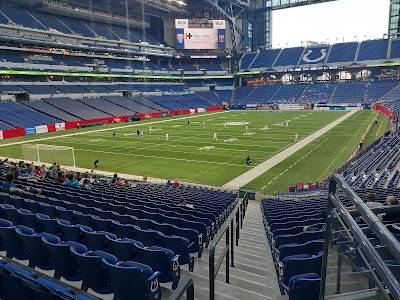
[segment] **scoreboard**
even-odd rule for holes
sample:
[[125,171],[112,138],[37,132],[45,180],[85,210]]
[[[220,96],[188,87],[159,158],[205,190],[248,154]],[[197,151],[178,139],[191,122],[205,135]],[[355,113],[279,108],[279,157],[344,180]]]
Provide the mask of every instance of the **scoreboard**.
[[193,19],[175,19],[176,41],[176,49],[203,49],[207,50],[218,49],[226,49],[226,24],[225,20],[211,20],[203,18],[197,18]]

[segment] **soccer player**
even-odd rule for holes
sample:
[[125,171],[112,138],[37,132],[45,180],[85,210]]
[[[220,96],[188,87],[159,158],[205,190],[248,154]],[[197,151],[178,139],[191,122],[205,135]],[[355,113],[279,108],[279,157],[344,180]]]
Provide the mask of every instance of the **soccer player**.
[[294,142],[297,142],[298,136],[298,134],[296,132]]
[[252,162],[250,156],[247,156],[246,159],[246,165],[248,165],[252,164]]
[[149,132],[150,134],[152,130],[152,126],[149,126]]
[[190,126],[190,120],[187,121],[188,126]]
[[247,123],[245,127],[246,131],[248,131],[248,125]]
[[224,124],[224,129],[226,130],[227,129],[227,125],[225,121],[223,124]]
[[166,142],[170,141],[169,140],[169,135],[170,134],[166,133],[165,138]]
[[144,130],[141,130],[140,133],[140,137],[143,138],[144,136]]
[[276,116],[276,109],[274,112],[274,116]]
[[282,130],[284,127],[284,122],[282,120],[281,125]]
[[202,124],[204,129],[206,126],[205,125],[205,121],[203,119]]
[[213,137],[213,141],[217,141],[217,132],[214,132]]
[[285,123],[286,129],[288,129],[289,122],[290,121],[286,120],[286,125]]
[[93,168],[98,168],[100,164],[100,160],[98,159],[96,159],[93,164]]
[[116,142],[116,133],[114,131],[113,136],[113,142]]
[[137,132],[137,137],[140,137],[140,130],[137,130],[136,134]]

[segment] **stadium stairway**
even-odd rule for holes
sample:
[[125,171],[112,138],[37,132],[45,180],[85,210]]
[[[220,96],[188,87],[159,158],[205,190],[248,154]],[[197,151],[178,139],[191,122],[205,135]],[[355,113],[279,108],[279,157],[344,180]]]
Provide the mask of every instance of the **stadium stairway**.
[[[234,248],[234,255],[235,267],[230,269],[230,284],[225,283],[225,259],[216,278],[215,287],[215,300],[231,300],[235,299],[252,300],[276,300],[287,299],[287,296],[281,296],[279,292],[278,284],[270,248],[267,239],[263,225],[260,205],[259,201],[249,201],[247,210],[242,229],[240,231],[239,246]],[[195,267],[193,273],[188,272],[186,268],[181,268],[181,280],[188,276],[193,279],[195,288],[195,299],[202,300],[209,300],[209,264],[208,260],[209,248],[205,248],[203,252],[202,258],[195,258]],[[162,300],[168,299],[172,292],[170,289],[162,288]],[[222,238],[218,245],[215,260],[217,261],[223,246]]]

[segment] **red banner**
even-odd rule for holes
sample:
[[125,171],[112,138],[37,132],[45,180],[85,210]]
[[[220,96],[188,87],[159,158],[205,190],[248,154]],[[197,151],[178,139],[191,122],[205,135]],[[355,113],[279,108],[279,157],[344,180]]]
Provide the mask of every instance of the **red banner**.
[[392,115],[392,111],[383,106],[378,104],[377,106],[376,104],[375,110],[380,111],[388,117],[391,117]]

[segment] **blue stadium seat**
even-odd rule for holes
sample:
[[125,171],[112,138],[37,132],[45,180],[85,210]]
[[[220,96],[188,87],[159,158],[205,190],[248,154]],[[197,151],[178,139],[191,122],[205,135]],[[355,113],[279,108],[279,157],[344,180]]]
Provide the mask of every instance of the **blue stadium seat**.
[[289,296],[289,300],[319,300],[320,282],[321,280],[319,275],[314,273],[307,273],[305,274],[297,275],[290,278],[288,285],[285,290]]
[[97,293],[102,294],[109,294],[113,293],[114,282],[110,286],[110,277],[112,276],[103,266],[105,263],[107,267],[110,266],[114,266],[119,260],[114,256],[105,252],[99,251],[91,251],[83,254],[76,251],[77,250],[73,247],[70,248],[72,254],[73,254],[78,262],[79,268],[82,278],[82,289],[86,290],[89,288]]
[[54,277],[58,279],[63,278],[69,281],[81,281],[81,276],[78,263],[74,255],[72,255],[70,248],[73,247],[77,253],[83,254],[88,252],[88,249],[84,245],[70,241],[66,242],[61,242],[55,243],[43,236],[43,243],[48,250],[55,270]]
[[132,295],[135,295],[135,299],[142,300],[156,300],[161,298],[161,290],[158,279],[160,272],[155,272],[148,266],[130,261],[117,264],[113,264],[104,260],[104,264],[108,271],[111,281],[112,286],[116,299],[124,300],[128,300],[132,299]]
[[302,274],[311,273],[315,273],[319,275],[319,277],[321,273],[323,252],[315,256],[311,256],[307,254],[301,254],[297,255],[289,256],[285,258],[280,266],[279,271],[279,282],[282,296],[285,290],[283,286],[288,286],[290,280],[293,276]]

